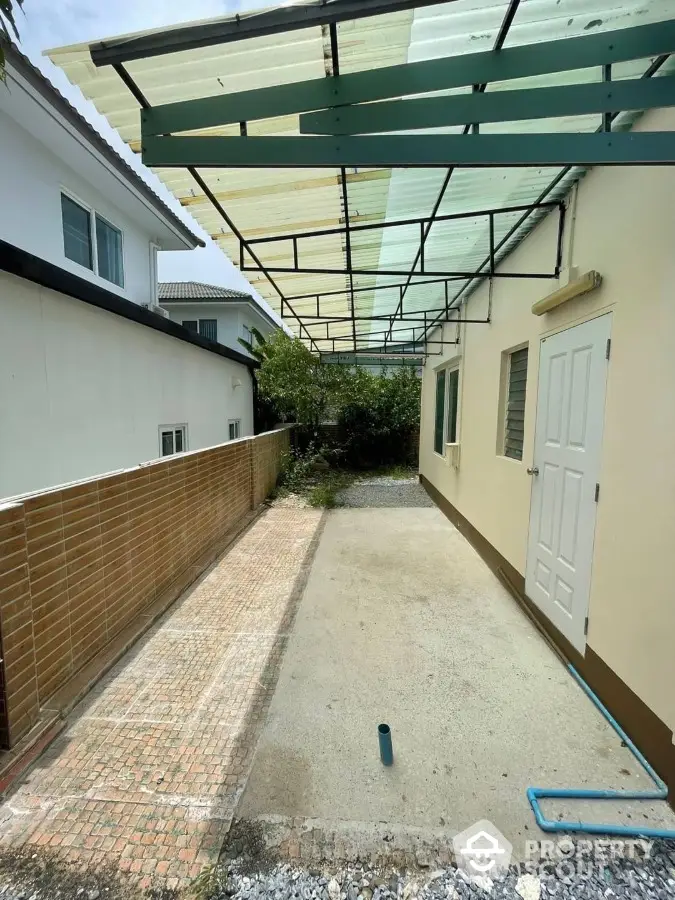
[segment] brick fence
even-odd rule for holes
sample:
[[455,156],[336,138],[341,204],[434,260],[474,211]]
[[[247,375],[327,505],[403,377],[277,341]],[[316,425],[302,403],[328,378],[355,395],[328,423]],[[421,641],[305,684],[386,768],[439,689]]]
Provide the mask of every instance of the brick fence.
[[37,494],[0,506],[0,631],[2,646],[0,673],[0,741],[5,748],[12,746],[34,726],[44,703],[148,606],[173,588],[177,597],[189,573],[203,555],[265,499],[277,480],[282,453],[289,448],[289,430],[283,429],[160,460],[133,469]]

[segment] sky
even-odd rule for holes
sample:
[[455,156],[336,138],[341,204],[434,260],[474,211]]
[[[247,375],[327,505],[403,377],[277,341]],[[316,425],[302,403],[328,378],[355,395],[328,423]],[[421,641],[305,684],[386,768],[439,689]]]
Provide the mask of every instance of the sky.
[[42,55],[45,50],[69,44],[92,41],[116,35],[177,24],[181,22],[234,14],[272,5],[283,5],[276,0],[188,0],[115,0],[111,3],[94,0],[24,0],[23,11],[16,16],[21,48],[60,91],[128,162],[137,170],[159,195],[207,244],[206,248],[192,251],[159,253],[159,278],[165,281],[199,281],[246,291],[255,295],[268,312],[279,322],[278,316],[262,299],[220,249],[185,211],[154,174],[144,167],[137,156],[133,154],[107,122],[83,96],[78,88],[70,84],[64,73]]

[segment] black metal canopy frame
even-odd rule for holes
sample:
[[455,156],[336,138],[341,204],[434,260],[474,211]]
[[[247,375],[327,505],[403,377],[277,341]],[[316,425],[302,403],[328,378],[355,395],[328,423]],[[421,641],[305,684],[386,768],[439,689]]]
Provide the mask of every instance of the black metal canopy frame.
[[[325,0],[314,4],[279,8],[227,21],[194,25],[134,38],[103,41],[90,48],[96,66],[112,65],[142,108],[143,159],[153,166],[185,166],[239,243],[239,269],[263,274],[279,298],[282,318],[293,319],[310,348],[319,352],[318,340],[333,349],[320,355],[377,358],[438,355],[452,341],[430,338],[431,331],[444,322],[488,323],[490,319],[460,319],[459,307],[484,278],[558,278],[561,268],[565,205],[555,193],[579,163],[637,164],[675,162],[675,144],[672,134],[626,135],[611,131],[620,110],[675,105],[675,78],[663,77],[650,82],[675,49],[675,21],[529,47],[503,49],[521,0],[510,0],[491,52],[340,77],[338,22],[439,4],[446,0]],[[328,44],[327,79],[153,108],[123,64],[128,61],[310,27],[320,28]],[[342,215],[341,227],[248,239],[241,233],[196,167],[218,166],[330,165],[339,169]],[[448,169],[429,217],[355,225],[351,220],[346,165],[394,166],[399,165],[439,165],[442,156]],[[461,165],[564,165],[562,169],[531,204],[439,215],[455,169],[449,158]],[[482,263],[469,272],[427,267],[424,248],[435,225],[482,216],[488,223],[488,251]],[[547,272],[500,272],[496,266],[513,245],[526,221],[558,212],[558,229],[554,263]],[[354,265],[353,236],[358,233],[417,227],[420,241],[411,266],[402,269],[360,268]],[[595,135],[480,135],[480,122],[602,112],[602,122]],[[586,67],[601,64],[604,83],[484,94],[489,81]],[[253,119],[298,112],[301,134],[313,134],[312,138],[248,138],[246,108]],[[286,295],[272,275],[279,273],[344,275],[345,289]],[[331,235],[340,236],[345,264],[339,268],[304,263],[306,242]],[[383,290],[396,291],[399,296],[393,313],[358,315],[358,296]],[[443,305],[406,311],[405,300],[411,288],[426,285],[443,286]],[[617,82],[611,81],[611,63],[656,56],[639,80]],[[228,122],[240,121],[240,138],[174,137],[174,133]],[[463,123],[463,135],[415,136],[387,136],[385,132]],[[469,95],[400,100],[406,96],[472,83]],[[264,250],[286,246],[293,263],[275,267],[264,262]],[[495,242],[495,222],[501,215],[522,213],[499,241]],[[353,283],[358,276],[393,277],[397,281],[365,287]],[[346,299],[350,315],[333,315],[329,306]],[[312,313],[303,312],[312,300]]]

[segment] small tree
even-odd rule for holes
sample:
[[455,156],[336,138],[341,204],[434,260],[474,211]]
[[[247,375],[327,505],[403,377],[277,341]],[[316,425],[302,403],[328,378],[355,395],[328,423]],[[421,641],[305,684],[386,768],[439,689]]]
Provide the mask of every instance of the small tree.
[[349,380],[343,367],[325,365],[298,339],[279,329],[266,341],[258,331],[252,331],[256,344],[239,339],[240,343],[262,364],[256,374],[260,397],[274,404],[282,419],[313,427],[335,415],[346,385]]
[[0,0],[0,80],[4,80],[5,76],[5,56],[3,46],[4,41],[11,40],[12,36],[18,40],[19,38],[19,32],[16,23],[15,15],[17,9],[22,7],[24,0]]
[[255,329],[251,329],[256,344],[239,339],[240,343],[262,364],[256,374],[260,397],[274,404],[283,420],[315,425],[320,422],[326,406],[319,361],[300,340],[292,337],[282,330],[278,330],[267,340]]

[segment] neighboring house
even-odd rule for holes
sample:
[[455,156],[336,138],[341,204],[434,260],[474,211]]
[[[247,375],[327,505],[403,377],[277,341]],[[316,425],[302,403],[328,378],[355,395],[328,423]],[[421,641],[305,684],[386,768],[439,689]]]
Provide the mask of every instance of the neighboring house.
[[174,324],[156,304],[158,250],[190,250],[202,243],[16,48],[6,47],[6,83],[0,83],[0,370],[0,499],[136,465],[168,453],[199,449],[253,433],[251,358]]
[[160,282],[158,288],[159,303],[167,310],[171,319],[194,332],[245,353],[245,349],[238,343],[238,337],[256,345],[250,329],[255,328],[266,338],[279,327],[249,294],[214,285],[189,281],[185,282]]
[[[423,377],[420,470],[435,499],[547,630],[664,777],[675,778],[675,704],[673,700],[675,613],[670,555],[675,545],[675,354],[672,347],[675,330],[675,170],[671,167],[599,167],[587,173],[568,196],[563,245],[564,273],[559,282],[495,278],[491,291],[486,278],[462,307],[462,318],[485,319],[491,303],[490,324],[444,324],[443,338],[461,343],[427,359]],[[556,242],[556,216],[548,215],[496,269],[506,273],[541,271]],[[662,109],[645,113],[634,130],[675,131],[675,111]],[[598,279],[578,280],[595,269],[603,283],[583,295]]]

